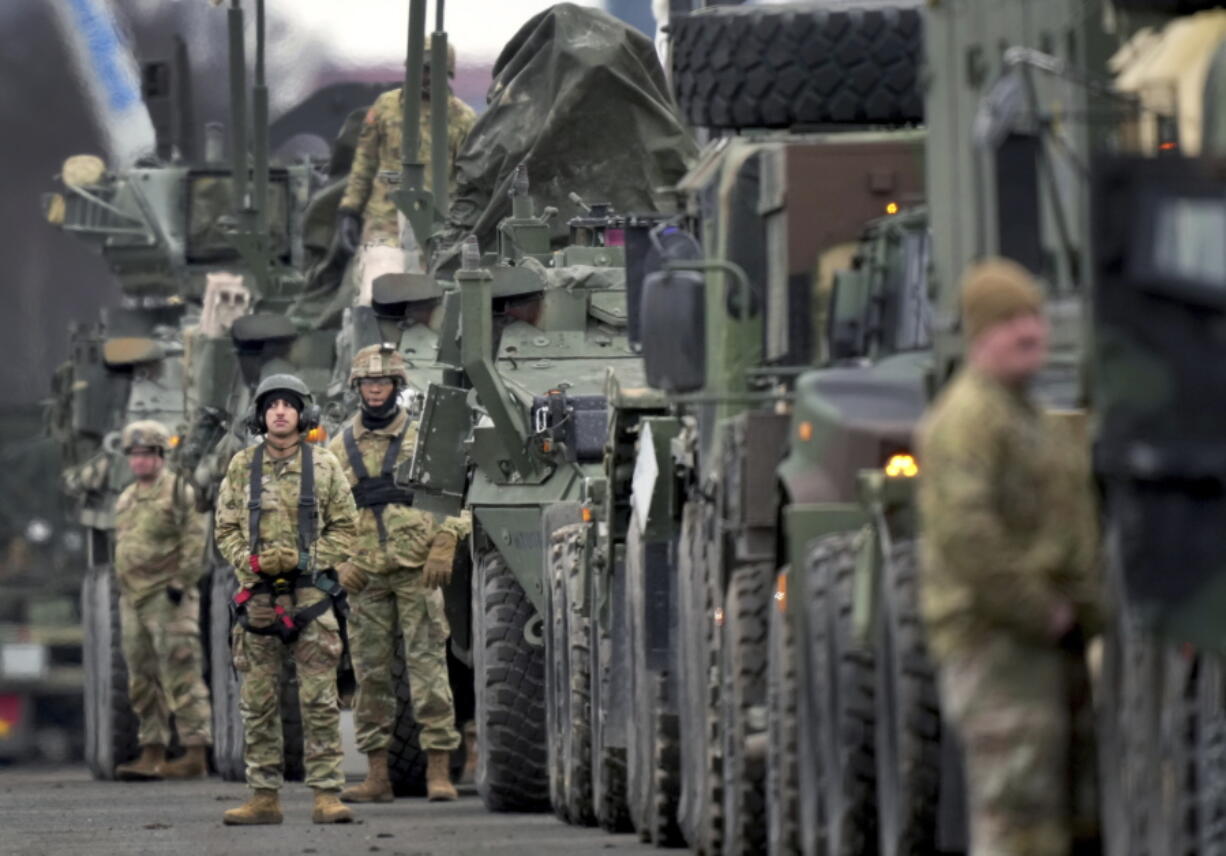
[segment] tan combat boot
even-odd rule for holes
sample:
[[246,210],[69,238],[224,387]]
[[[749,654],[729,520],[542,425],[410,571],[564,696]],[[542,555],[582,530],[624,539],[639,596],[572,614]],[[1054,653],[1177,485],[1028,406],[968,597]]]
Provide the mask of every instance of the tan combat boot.
[[428,750],[427,778],[427,796],[429,801],[452,801],[459,797],[450,779],[450,752],[445,750]]
[[475,721],[469,719],[463,730],[463,738],[466,750],[465,762],[459,782],[466,784],[475,784],[478,753],[477,730]]
[[127,781],[151,781],[160,780],[162,776],[160,769],[165,759],[165,749],[163,745],[147,745],[141,747],[141,754],[137,760],[124,764],[118,765],[115,770],[115,775],[118,780]]
[[368,754],[368,774],[361,784],[347,788],[341,792],[340,799],[345,802],[358,803],[376,802],[381,803],[393,801],[394,797],[389,775],[387,750],[377,750]]
[[274,825],[282,823],[283,818],[279,802],[279,791],[268,789],[256,789],[249,800],[241,806],[224,812],[222,821],[226,825]]
[[315,789],[314,796],[313,822],[317,824],[349,823],[353,821],[353,816],[350,809],[340,802],[337,791]]
[[185,754],[176,760],[163,762],[158,769],[164,779],[183,779],[196,778],[206,775],[208,770],[207,747],[196,745],[187,747]]

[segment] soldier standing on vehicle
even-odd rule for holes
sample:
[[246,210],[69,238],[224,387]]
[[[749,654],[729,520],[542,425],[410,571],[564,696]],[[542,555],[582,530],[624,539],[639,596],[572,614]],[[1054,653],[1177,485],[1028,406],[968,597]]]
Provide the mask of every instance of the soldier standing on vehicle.
[[1040,288],[1022,267],[1000,258],[975,265],[964,276],[962,301],[968,360],[925,417],[919,432],[919,453],[923,474],[919,497],[924,549],[921,600],[930,649],[938,666],[944,711],[960,732],[965,748],[973,854],[1061,854],[1071,850],[1074,779],[1091,771],[1071,769],[1072,723],[1069,676],[1084,669],[1084,640],[1100,631],[1102,615],[1096,563],[1098,531],[1085,442],[1056,417],[1042,412],[1027,389],[1046,361],[1048,336]]
[[[205,518],[196,512],[192,487],[166,468],[165,455],[170,446],[167,430],[157,421],[134,421],[123,430],[122,447],[136,480],[121,493],[115,506],[116,532],[115,567],[121,593],[120,600],[123,654],[129,671],[129,697],[139,723],[140,756],[136,761],[118,766],[114,772],[121,781],[191,778],[207,774],[207,750],[212,741],[209,695],[203,680],[203,662],[199,623],[200,598],[197,584],[204,570]],[[185,756],[167,763],[164,752],[171,739],[169,717],[172,713]]]
[[368,756],[369,772],[364,782],[342,792],[342,799],[352,802],[387,802],[394,798],[388,770],[388,751],[396,708],[396,693],[390,675],[397,633],[402,633],[414,716],[421,728],[420,745],[427,753],[427,795],[430,800],[455,800],[457,795],[450,779],[450,754],[459,744],[445,649],[450,632],[440,587],[449,581],[458,543],[467,536],[470,526],[467,515],[437,523],[432,515],[412,508],[412,493],[396,484],[394,472],[411,459],[418,429],[397,399],[409,380],[404,358],[389,344],[364,347],[354,358],[348,383],[358,388],[362,409],[329,448],[339,458],[359,508],[358,545],[353,560],[339,567],[342,585],[355,598],[350,633],[358,689],[354,706],[358,748]]
[[[401,145],[403,126],[403,86],[381,94],[365,117],[355,152],[346,190],[339,206],[337,229],[342,247],[350,253],[358,253],[359,304],[370,304],[372,282],[383,273],[423,272],[424,262],[416,238],[389,196],[401,168]],[[449,152],[448,174],[452,175],[455,158],[476,120],[475,111],[452,94],[448,100]],[[424,189],[431,190],[430,147],[430,44],[427,38],[421,100],[419,161],[427,166],[424,172]],[[448,77],[455,75],[455,51],[448,45]],[[414,255],[416,260],[406,266],[406,255]]]
[[233,565],[241,587],[234,600],[238,620],[231,637],[234,665],[241,678],[241,709],[245,735],[246,779],[254,794],[244,805],[223,813],[227,825],[277,824],[282,821],[278,793],[283,781],[283,737],[280,705],[283,658],[293,656],[297,672],[307,785],[314,789],[314,823],[352,822],[352,812],[337,799],[343,780],[337,674],[344,643],[338,617],[344,616],[344,599],[334,572],[353,553],[356,510],[338,461],[328,450],[305,443],[306,434],[319,420],[307,385],[293,375],[277,374],[264,379],[257,388],[248,428],[266,436],[262,444],[239,451],[231,461],[217,497],[215,534],[219,552]]

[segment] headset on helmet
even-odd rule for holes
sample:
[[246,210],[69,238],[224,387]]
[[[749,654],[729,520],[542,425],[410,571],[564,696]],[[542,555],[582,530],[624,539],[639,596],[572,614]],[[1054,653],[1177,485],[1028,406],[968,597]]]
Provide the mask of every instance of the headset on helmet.
[[292,392],[303,400],[304,408],[300,415],[299,431],[304,434],[319,426],[321,419],[320,409],[314,402],[313,396],[310,390],[302,380],[291,374],[280,373],[271,375],[263,380],[256,389],[246,421],[248,430],[254,434],[266,434],[261,403],[269,395],[276,392]]

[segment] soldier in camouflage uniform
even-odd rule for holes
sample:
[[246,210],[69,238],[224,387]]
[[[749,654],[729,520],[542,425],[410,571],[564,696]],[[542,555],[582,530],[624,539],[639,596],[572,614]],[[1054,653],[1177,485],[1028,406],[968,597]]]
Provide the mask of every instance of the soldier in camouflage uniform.
[[[371,284],[380,274],[406,272],[406,251],[418,259],[407,267],[410,273],[424,270],[415,237],[388,195],[393,188],[383,175],[401,171],[401,142],[403,127],[403,87],[381,94],[366,115],[355,151],[347,186],[338,210],[338,230],[343,246],[351,252],[362,250],[356,261],[359,266],[359,304],[370,304]],[[476,120],[476,112],[452,94],[448,103],[449,147],[449,176],[459,150]],[[430,149],[430,87],[429,47],[427,43],[422,95],[419,161],[427,166],[424,172],[424,189],[431,190]],[[447,71],[450,78],[455,74],[454,49],[449,45]]]
[[[164,456],[170,444],[166,429],[156,421],[136,421],[124,428],[122,446],[136,480],[121,493],[116,504],[116,574],[119,582],[123,653],[128,667],[130,701],[139,721],[140,759],[116,768],[116,777],[124,781],[198,777],[207,773],[207,748],[212,743],[209,695],[203,680],[203,663],[199,625],[200,596],[197,585],[204,568],[205,518],[196,512],[192,487],[166,469]],[[165,762],[165,749],[171,738],[169,718],[172,713],[185,754],[180,760]]]
[[1047,337],[1040,289],[1025,270],[1010,261],[991,260],[968,270],[963,287],[964,330],[968,344],[966,365],[948,385],[920,426],[918,450],[923,471],[919,499],[924,542],[921,600],[930,649],[938,665],[944,711],[958,729],[965,745],[973,853],[977,856],[1061,855],[1071,849],[1073,801],[1079,778],[1093,771],[1072,768],[1074,706],[1068,690],[1084,672],[1084,639],[1100,631],[1102,617],[1097,562],[1098,536],[1086,445],[1066,421],[1040,410],[1026,389],[1046,361]]
[[[224,812],[225,824],[281,823],[278,792],[283,780],[283,739],[280,705],[283,657],[292,656],[296,665],[304,736],[306,783],[314,789],[314,823],[350,822],[353,816],[337,797],[343,782],[337,674],[343,643],[332,600],[340,589],[325,571],[343,564],[354,550],[356,508],[339,464],[328,450],[304,444],[305,433],[318,418],[308,389],[296,376],[270,375],[256,390],[250,428],[266,435],[264,442],[236,453],[220,486],[216,507],[215,537],[221,555],[234,566],[241,588],[235,599],[239,620],[232,633],[233,662],[241,680],[240,706],[244,725],[247,781],[254,793],[246,805]],[[253,474],[259,474],[259,490],[252,490]],[[258,497],[258,509],[248,506],[253,496]]]
[[430,800],[454,800],[457,794],[450,780],[449,757],[459,743],[444,647],[450,634],[440,587],[449,581],[458,544],[471,529],[467,515],[437,523],[432,515],[411,508],[412,495],[395,485],[393,473],[412,458],[417,428],[397,398],[409,381],[403,358],[389,343],[362,348],[353,361],[349,382],[359,390],[363,408],[330,447],[341,463],[359,505],[358,546],[352,561],[340,567],[341,582],[354,599],[350,636],[358,689],[354,708],[358,748],[368,756],[369,770],[366,781],[343,792],[342,799],[354,802],[383,802],[392,800],[387,754],[396,707],[396,692],[390,679],[397,633],[402,633],[414,715],[421,727],[420,742],[428,757],[427,794]]

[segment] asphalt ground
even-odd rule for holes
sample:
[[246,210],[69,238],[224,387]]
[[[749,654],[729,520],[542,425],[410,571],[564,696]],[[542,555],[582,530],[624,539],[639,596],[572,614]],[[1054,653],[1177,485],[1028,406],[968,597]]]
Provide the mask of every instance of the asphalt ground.
[[508,856],[551,856],[555,854],[644,854],[657,851],[638,842],[637,837],[567,826],[549,814],[490,814],[470,787],[461,789],[461,799],[453,803],[429,803],[423,799],[401,799],[390,804],[354,806],[355,824],[328,826],[311,824],[311,792],[301,783],[288,783],[282,792],[283,825],[228,828],[221,823],[222,812],[247,798],[246,786],[213,778],[187,782],[123,783],[94,781],[82,765],[62,768],[0,767],[0,854],[96,856],[137,856],[211,854],[278,856],[285,854],[337,854],[344,856],[460,856],[464,854],[504,854]]

